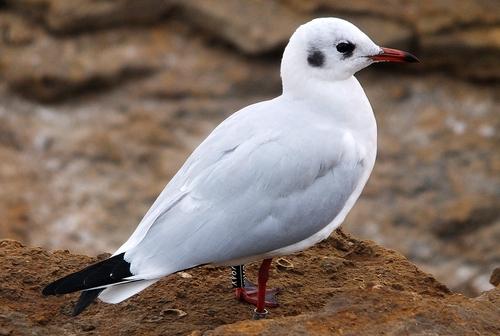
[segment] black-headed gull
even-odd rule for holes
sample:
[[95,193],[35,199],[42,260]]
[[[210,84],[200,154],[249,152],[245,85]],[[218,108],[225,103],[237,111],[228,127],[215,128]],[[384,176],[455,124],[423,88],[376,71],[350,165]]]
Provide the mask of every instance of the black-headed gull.
[[375,62],[416,62],[417,58],[406,52],[380,47],[353,24],[337,18],[319,18],[300,26],[292,36],[284,52],[281,65],[283,92],[279,97],[243,108],[222,122],[198,147],[164,189],[128,240],[109,258],[49,284],[43,291],[44,296],[83,291],[73,313],[78,314],[97,297],[107,303],[118,303],[141,291],[167,275],[205,264],[238,265],[263,259],[259,274],[258,289],[255,295],[246,295],[244,287],[239,286],[240,297],[256,304],[258,317],[265,312],[266,284],[271,258],[303,250],[328,237],[342,222],[358,198],[374,166],[377,146],[377,130],[372,108],[360,84],[353,74]]

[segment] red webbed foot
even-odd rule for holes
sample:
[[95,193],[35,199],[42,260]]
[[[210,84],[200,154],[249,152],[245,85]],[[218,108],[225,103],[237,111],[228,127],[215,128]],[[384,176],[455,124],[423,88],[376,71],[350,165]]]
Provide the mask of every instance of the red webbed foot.
[[[257,306],[258,298],[258,287],[250,281],[245,280],[245,287],[235,288],[235,295],[238,300]],[[279,305],[276,295],[282,290],[279,288],[272,288],[270,289],[266,289],[265,298],[265,306],[273,308],[274,307],[278,307]]]

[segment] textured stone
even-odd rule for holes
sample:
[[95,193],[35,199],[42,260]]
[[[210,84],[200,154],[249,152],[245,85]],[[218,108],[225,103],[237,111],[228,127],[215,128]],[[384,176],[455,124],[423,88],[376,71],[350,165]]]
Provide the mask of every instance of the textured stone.
[[496,26],[484,26],[465,28],[452,32],[442,33],[422,36],[421,42],[422,58],[425,59],[427,66],[449,71],[461,76],[482,80],[494,80],[500,78],[500,64],[497,59],[500,59],[500,24]]
[[[468,335],[476,333],[483,335],[497,335],[500,330],[498,318],[500,299],[499,289],[487,292],[475,300],[453,293],[429,275],[422,272],[401,255],[368,241],[360,241],[338,231],[326,241],[305,252],[288,258],[300,272],[279,271],[273,263],[271,270],[271,284],[278,284],[283,290],[279,295],[280,307],[272,309],[268,320],[251,321],[251,307],[234,299],[230,285],[228,268],[203,267],[190,270],[191,279],[172,275],[121,304],[113,305],[97,302],[76,318],[69,316],[76,295],[41,297],[41,288],[50,281],[87,265],[97,259],[60,251],[48,253],[42,250],[26,247],[14,241],[0,241],[0,261],[2,268],[0,275],[0,329],[15,335],[20,334],[60,335],[93,332],[99,335],[115,335],[121,333],[140,335],[326,335],[402,335]],[[333,273],[323,270],[319,262],[323,259],[345,260],[344,265]],[[253,277],[259,265],[251,265],[247,270],[248,277]],[[348,243],[352,249],[347,252],[336,247]],[[25,278],[31,278],[35,282],[27,283]]]
[[152,23],[157,21],[165,15],[173,6],[173,1],[169,0],[73,0],[69,1],[61,0],[7,0],[7,4],[12,6],[19,11],[28,15],[35,19],[42,21],[48,29],[56,33],[61,33],[65,34],[115,26],[123,25]]
[[496,286],[500,285],[500,268],[495,268],[495,269],[492,273],[490,279],[490,283],[495,286]]
[[300,12],[317,14],[325,12],[334,16],[354,14],[372,16],[412,24],[420,34],[425,34],[448,30],[461,26],[498,24],[500,20],[500,15],[497,9],[499,3],[495,0],[462,0],[458,1],[452,0],[422,1],[382,0],[375,2],[368,0],[351,1],[319,0],[304,1],[298,0],[285,0],[291,7]]
[[[467,299],[460,297],[437,298],[431,297],[423,297],[414,293],[395,291],[389,288],[381,287],[364,296],[358,290],[333,296],[329,305],[319,313],[269,320],[245,321],[221,327],[203,334],[207,336],[224,335],[328,335],[401,335],[405,334],[416,335],[467,335],[476,334],[493,336],[500,332],[500,325],[498,321],[500,298],[499,289],[493,290],[491,294],[495,300],[489,301]],[[372,292],[385,297],[377,300]]]
[[293,32],[299,25],[308,21],[308,16],[304,16],[291,10],[278,1],[267,1],[263,0],[251,1],[240,0],[218,1],[205,1],[188,0],[179,2],[187,19],[194,23],[203,29],[211,32],[219,38],[223,39],[239,48],[243,52],[250,54],[255,54],[268,52],[284,46]]
[[107,89],[133,81],[138,82],[141,87],[134,94],[164,98],[177,98],[185,96],[221,96],[231,94],[237,94],[242,91],[257,93],[279,86],[278,71],[274,68],[274,73],[264,64],[255,64],[253,71],[247,68],[241,57],[208,48],[198,39],[192,37],[184,25],[173,21],[170,25],[159,24],[147,29],[123,29],[97,32],[90,35],[78,35],[73,38],[61,40],[43,32],[37,32],[38,36],[33,42],[26,45],[7,48],[0,54],[0,64],[3,64],[3,74],[9,86],[16,91],[26,97],[43,101],[53,101],[62,100],[71,96],[91,91]]
[[414,35],[411,27],[400,22],[389,20],[388,19],[375,16],[357,15],[341,15],[340,17],[344,18],[355,24],[357,26],[364,32],[369,32],[370,38],[376,43],[381,46],[385,46],[393,48],[400,48],[404,50],[409,50],[413,47],[412,44],[414,39]]

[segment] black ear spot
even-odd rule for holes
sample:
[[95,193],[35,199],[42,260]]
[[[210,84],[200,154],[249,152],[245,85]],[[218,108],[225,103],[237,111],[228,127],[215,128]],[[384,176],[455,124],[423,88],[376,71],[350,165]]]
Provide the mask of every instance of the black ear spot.
[[312,50],[310,50],[308,55],[307,60],[309,64],[310,65],[314,67],[321,67],[324,65],[325,59],[325,55],[320,50],[314,49]]

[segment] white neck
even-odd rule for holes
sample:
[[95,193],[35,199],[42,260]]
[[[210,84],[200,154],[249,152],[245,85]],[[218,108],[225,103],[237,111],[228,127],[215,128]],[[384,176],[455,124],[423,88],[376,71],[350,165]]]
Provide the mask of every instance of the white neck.
[[314,109],[314,113],[322,113],[335,123],[366,134],[370,137],[376,137],[376,124],[372,109],[363,89],[355,77],[347,75],[345,80],[332,80],[333,74],[326,69],[312,69],[304,60],[307,56],[305,51],[299,48],[294,48],[294,44],[301,42],[292,38],[284,52],[281,67],[282,86],[283,90],[282,97],[294,100],[305,101]]
[[347,79],[342,81],[325,81],[314,78],[304,78],[300,81],[284,81],[282,96],[294,100],[307,101],[309,105],[313,107],[317,113],[323,113],[334,119],[336,123],[344,125],[354,130],[365,131],[371,130],[376,132],[376,123],[371,106],[361,86],[355,77],[352,76]]

